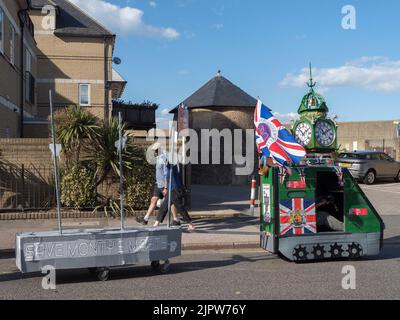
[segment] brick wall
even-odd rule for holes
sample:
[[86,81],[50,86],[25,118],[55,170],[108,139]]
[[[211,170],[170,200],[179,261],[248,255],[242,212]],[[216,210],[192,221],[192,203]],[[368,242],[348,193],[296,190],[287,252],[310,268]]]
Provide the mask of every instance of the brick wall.
[[15,165],[19,165],[23,164],[27,166],[34,165],[44,165],[49,166],[52,162],[52,158],[51,153],[49,147],[50,139],[0,139],[0,161],[5,162],[9,162]]

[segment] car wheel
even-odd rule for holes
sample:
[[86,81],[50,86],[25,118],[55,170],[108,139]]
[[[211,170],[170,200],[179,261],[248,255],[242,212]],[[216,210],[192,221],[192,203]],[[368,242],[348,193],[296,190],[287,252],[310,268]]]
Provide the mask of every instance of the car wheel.
[[364,183],[368,185],[371,185],[375,183],[376,179],[376,174],[373,170],[369,170],[371,171],[368,171],[364,179]]
[[395,179],[396,182],[400,182],[400,171],[399,171]]
[[103,281],[104,282],[109,280],[110,276],[110,269],[108,268],[97,268],[96,273],[97,277],[99,281]]

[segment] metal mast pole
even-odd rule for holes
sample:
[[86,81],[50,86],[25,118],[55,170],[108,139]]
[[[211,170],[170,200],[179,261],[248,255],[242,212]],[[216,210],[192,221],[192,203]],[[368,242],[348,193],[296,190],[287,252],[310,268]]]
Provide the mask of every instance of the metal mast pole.
[[121,220],[121,230],[124,230],[124,221],[125,217],[124,210],[124,187],[123,166],[123,160],[122,156],[123,148],[122,124],[122,114],[123,113],[119,112],[119,157],[120,177],[120,200]]
[[171,212],[172,192],[172,182],[173,168],[174,162],[175,142],[175,129],[174,124],[171,129],[170,139],[172,139],[171,143],[170,144],[170,157],[169,155],[170,160],[170,164],[169,172],[170,176],[169,178],[168,197],[168,228],[172,227],[171,226]]
[[57,155],[56,136],[54,120],[53,104],[52,97],[52,92],[53,91],[49,90],[49,99],[50,105],[51,123],[52,137],[53,149],[53,157],[54,165],[55,183],[56,191],[57,209],[58,221],[59,231],[62,236],[63,231],[62,230],[61,204],[60,198],[59,181],[58,159]]

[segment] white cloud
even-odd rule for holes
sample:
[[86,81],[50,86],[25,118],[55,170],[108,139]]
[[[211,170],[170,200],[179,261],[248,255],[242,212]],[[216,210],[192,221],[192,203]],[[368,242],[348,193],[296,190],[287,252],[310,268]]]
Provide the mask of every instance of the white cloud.
[[169,117],[157,117],[156,120],[156,124],[157,128],[162,129],[169,129],[171,124],[172,119]]
[[161,115],[165,116],[168,115],[169,115],[169,109],[166,108],[161,111]]
[[[365,56],[356,60],[348,62],[342,66],[329,68],[313,68],[313,78],[318,82],[318,91],[325,91],[333,87],[354,87],[377,91],[390,92],[400,92],[400,60],[390,60],[389,58],[378,56],[371,57]],[[309,78],[309,68],[303,68],[298,74],[287,74],[280,84],[283,87],[304,87]]]
[[151,37],[158,37],[172,40],[179,37],[179,33],[173,28],[163,28],[154,26],[147,24],[143,21],[144,12],[136,8],[128,6],[122,7],[113,4],[102,0],[69,0],[83,10],[103,24],[114,33],[125,35],[134,34]]
[[149,5],[154,8],[157,7],[157,3],[155,1],[151,1],[150,0]]

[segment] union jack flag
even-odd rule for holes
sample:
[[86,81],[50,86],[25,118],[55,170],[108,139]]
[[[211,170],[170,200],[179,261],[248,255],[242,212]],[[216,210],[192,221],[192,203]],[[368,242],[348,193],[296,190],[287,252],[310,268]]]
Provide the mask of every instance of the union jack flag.
[[306,154],[305,150],[281,123],[280,121],[275,118],[267,107],[259,100],[255,112],[254,120],[256,131],[256,141],[259,153],[267,157],[272,157],[276,162],[282,166],[288,166],[292,164],[299,164]]
[[282,201],[280,205],[280,217],[281,235],[292,235],[313,234],[317,233],[317,228],[315,207],[315,202],[311,199],[294,198],[286,201]]

